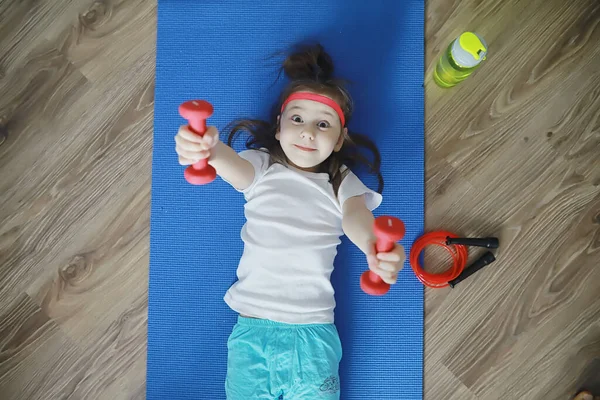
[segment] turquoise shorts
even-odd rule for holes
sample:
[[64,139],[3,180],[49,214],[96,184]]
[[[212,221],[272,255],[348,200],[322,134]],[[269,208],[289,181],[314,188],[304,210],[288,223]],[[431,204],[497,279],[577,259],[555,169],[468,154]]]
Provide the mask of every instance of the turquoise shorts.
[[275,400],[281,397],[285,400],[340,399],[340,388],[338,368],[342,355],[342,348],[336,327],[332,324],[288,324],[259,319],[239,317],[228,341],[228,363],[226,383],[227,400],[245,400],[264,399]]

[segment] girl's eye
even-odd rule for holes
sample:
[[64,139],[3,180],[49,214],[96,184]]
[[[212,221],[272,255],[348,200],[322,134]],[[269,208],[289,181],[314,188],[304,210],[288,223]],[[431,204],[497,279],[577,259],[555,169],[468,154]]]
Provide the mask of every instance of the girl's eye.
[[318,127],[322,129],[325,129],[330,127],[331,126],[329,122],[325,121],[322,121],[318,123]]
[[292,116],[291,120],[294,122],[298,123],[302,123],[303,122],[302,118],[298,115],[293,115],[295,116]]

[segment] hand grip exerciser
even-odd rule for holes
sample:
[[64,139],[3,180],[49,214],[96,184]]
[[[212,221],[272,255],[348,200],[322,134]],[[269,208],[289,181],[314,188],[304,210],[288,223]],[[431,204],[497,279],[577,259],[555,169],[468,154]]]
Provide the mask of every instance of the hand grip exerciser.
[[[181,116],[187,120],[189,129],[196,134],[203,136],[207,129],[206,123],[206,119],[210,117],[213,113],[213,108],[211,104],[202,100],[193,100],[182,103],[179,107],[179,112]],[[208,159],[203,159],[185,169],[184,176],[187,182],[194,185],[203,185],[212,182],[216,177],[216,171],[212,166],[208,164]]]
[[[395,243],[403,238],[405,234],[405,227],[403,222],[397,218],[389,216],[379,216],[374,223],[374,233],[377,238],[376,245],[377,252],[389,252],[394,249]],[[362,290],[366,293],[372,295],[384,295],[389,291],[390,285],[382,280],[378,275],[368,269],[361,275],[360,284]]]

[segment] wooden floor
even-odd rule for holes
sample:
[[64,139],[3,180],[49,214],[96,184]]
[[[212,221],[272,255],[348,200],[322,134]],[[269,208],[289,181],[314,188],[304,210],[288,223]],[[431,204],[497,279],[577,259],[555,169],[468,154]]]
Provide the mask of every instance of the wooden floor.
[[[586,380],[592,385],[600,380],[600,6],[599,0],[431,0],[428,4],[426,24],[427,229],[445,228],[466,235],[499,235],[502,244],[495,263],[454,289],[429,290],[426,294],[425,398],[429,400],[569,399]],[[9,134],[0,151],[0,399],[142,399],[145,395],[146,313],[156,5],[153,1],[31,0],[0,0],[0,131]],[[471,78],[452,90],[437,89],[430,77],[434,62],[449,40],[468,28],[483,35],[491,48],[488,60]]]

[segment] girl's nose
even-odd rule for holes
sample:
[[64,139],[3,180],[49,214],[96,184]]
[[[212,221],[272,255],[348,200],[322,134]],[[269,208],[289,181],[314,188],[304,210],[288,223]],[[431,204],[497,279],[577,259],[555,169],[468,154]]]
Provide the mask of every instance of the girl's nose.
[[309,127],[305,127],[302,131],[301,134],[301,138],[305,139],[314,140],[315,136],[315,135],[314,131],[310,128]]

